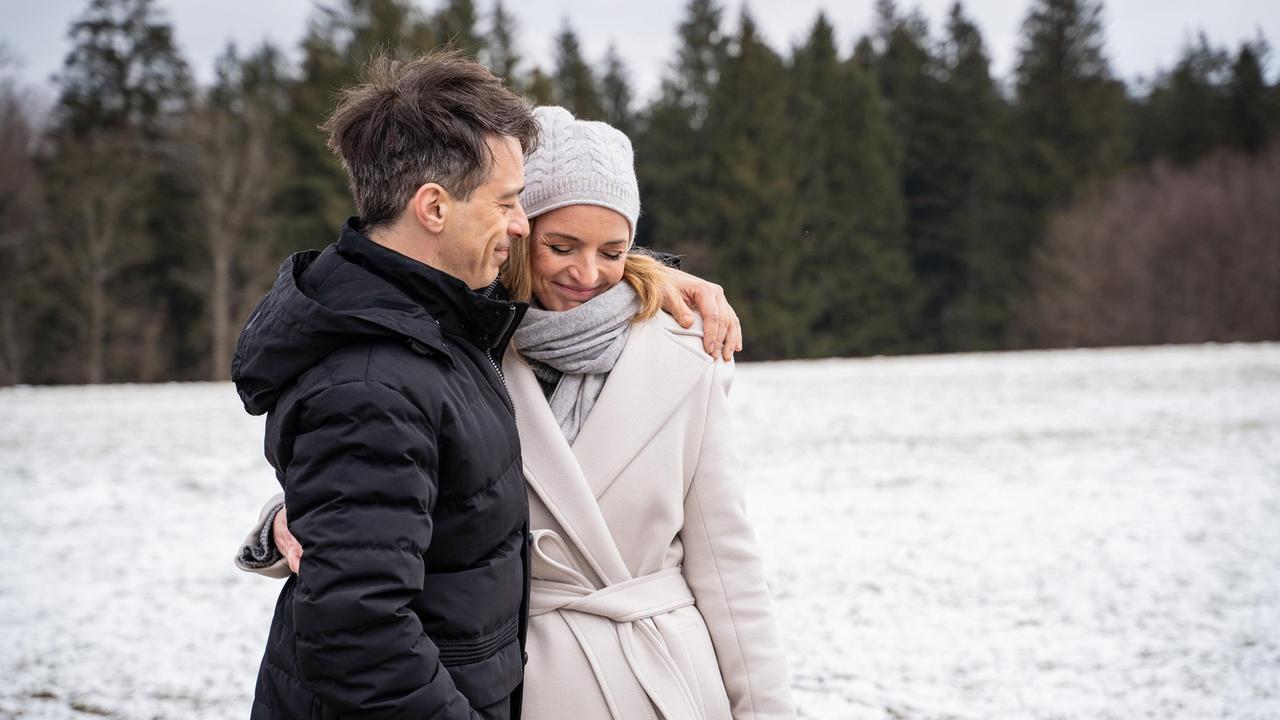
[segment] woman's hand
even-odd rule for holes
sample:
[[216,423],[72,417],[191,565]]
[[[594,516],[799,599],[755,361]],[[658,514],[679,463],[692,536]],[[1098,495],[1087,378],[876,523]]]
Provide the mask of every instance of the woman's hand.
[[662,309],[671,314],[682,327],[689,328],[693,323],[693,311],[702,317],[704,329],[704,349],[711,356],[731,360],[734,353],[742,350],[742,336],[739,318],[727,301],[722,287],[679,270],[669,269],[669,276],[673,283],[672,289],[664,299]]
[[285,508],[281,507],[274,517],[272,523],[272,533],[276,548],[285,559],[292,573],[297,575],[303,550],[301,545],[288,529]]

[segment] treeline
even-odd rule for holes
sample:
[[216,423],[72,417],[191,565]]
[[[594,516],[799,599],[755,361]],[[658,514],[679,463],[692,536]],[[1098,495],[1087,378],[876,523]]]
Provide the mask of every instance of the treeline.
[[1133,88],[1114,77],[1105,53],[1101,3],[1088,0],[1030,0],[1013,78],[993,78],[983,37],[958,2],[940,29],[886,0],[878,2],[876,27],[845,53],[842,35],[820,14],[802,43],[781,52],[764,41],[748,11],[730,20],[717,0],[689,0],[679,27],[679,48],[654,99],[638,105],[618,52],[587,59],[569,22],[557,36],[554,66],[540,69],[521,56],[514,18],[499,0],[482,10],[469,0],[447,0],[428,10],[406,0],[338,0],[313,12],[295,65],[269,44],[246,53],[231,45],[221,57],[212,87],[197,87],[155,0],[92,0],[70,29],[73,47],[56,79],[59,100],[46,121],[30,117],[28,98],[10,77],[0,87],[0,384],[225,378],[239,325],[287,252],[327,244],[352,208],[342,171],[316,128],[332,106],[335,90],[354,81],[370,56],[385,50],[407,55],[450,45],[474,55],[534,102],[563,104],[580,116],[608,120],[634,137],[642,194],[641,242],[684,254],[687,268],[723,283],[744,320],[750,359],[766,358],[1280,337],[1276,150],[1267,143],[1280,125],[1280,87],[1267,81],[1268,47],[1261,38],[1231,50],[1193,42],[1175,67]]

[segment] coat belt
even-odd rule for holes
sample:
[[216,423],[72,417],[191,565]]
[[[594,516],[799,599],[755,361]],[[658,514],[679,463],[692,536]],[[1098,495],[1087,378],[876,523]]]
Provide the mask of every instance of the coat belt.
[[[573,628],[575,636],[589,658],[597,651],[584,645],[595,632],[583,625],[594,625],[596,633],[604,627],[615,632],[626,661],[662,720],[700,720],[704,717],[700,700],[691,689],[652,618],[695,603],[680,567],[676,567],[598,588],[593,587],[581,573],[548,556],[543,545],[550,543],[564,546],[564,541],[552,530],[539,530],[534,533],[533,552],[534,577],[532,587],[530,614],[536,616],[558,611]],[[614,720],[633,720],[637,715],[616,706],[609,691],[610,679],[592,662],[596,681],[602,689]]]
[[569,610],[600,616],[619,623],[627,623],[665,613],[694,604],[694,599],[679,567],[675,567],[598,589],[564,583],[534,579],[533,583],[530,614],[534,616],[557,610]]

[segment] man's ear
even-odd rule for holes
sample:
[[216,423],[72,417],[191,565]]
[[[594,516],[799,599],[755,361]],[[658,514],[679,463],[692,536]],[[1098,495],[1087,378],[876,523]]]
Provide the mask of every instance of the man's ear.
[[441,233],[455,202],[451,195],[443,187],[436,183],[427,183],[420,186],[410,201],[409,208],[412,215],[421,226],[430,233],[437,234]]

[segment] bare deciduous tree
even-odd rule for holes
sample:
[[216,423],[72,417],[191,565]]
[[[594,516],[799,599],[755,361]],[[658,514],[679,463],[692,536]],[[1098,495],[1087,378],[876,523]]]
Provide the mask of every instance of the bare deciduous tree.
[[0,385],[22,382],[31,336],[27,329],[31,321],[25,305],[27,291],[31,282],[28,273],[34,263],[34,256],[37,250],[37,231],[39,212],[39,179],[33,158],[34,131],[27,111],[28,101],[9,79],[0,81],[0,165],[4,170],[0,175]]
[[189,284],[200,293],[207,307],[210,326],[210,379],[228,380],[236,320],[247,310],[247,299],[258,294],[263,280],[261,270],[270,266],[267,257],[267,216],[280,169],[280,153],[273,142],[271,109],[249,96],[232,107],[221,106],[209,99],[199,104],[187,118],[187,137],[193,150],[191,160],[201,216],[202,235],[207,249],[208,267],[193,274]]
[[1280,142],[1273,142],[1267,151],[1253,157],[1221,150],[1187,171],[1163,165],[1113,181],[1052,218],[1045,248],[1039,257],[1034,279],[1035,299],[1024,319],[1041,344],[1051,346],[1086,346],[1280,340]]
[[146,191],[149,174],[146,160],[136,147],[134,136],[126,131],[100,133],[86,139],[65,142],[51,166],[50,183],[55,187],[54,201],[48,210],[53,231],[44,248],[51,277],[61,280],[66,298],[66,314],[76,329],[83,380],[93,384],[107,380],[107,347],[115,304],[113,282],[123,270],[145,257],[147,240],[143,229]]

